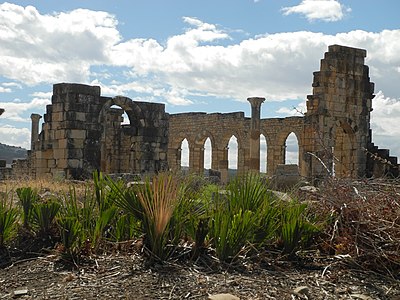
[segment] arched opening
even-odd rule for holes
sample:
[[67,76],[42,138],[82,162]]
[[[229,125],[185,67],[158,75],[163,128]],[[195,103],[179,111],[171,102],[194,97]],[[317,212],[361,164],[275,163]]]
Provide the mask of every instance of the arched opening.
[[105,111],[104,119],[102,123],[103,129],[101,148],[101,170],[107,173],[118,173],[133,172],[135,167],[134,168],[133,158],[131,155],[134,150],[132,144],[130,127],[131,128],[130,120],[126,116],[126,120],[124,120],[123,115],[127,115],[124,109],[117,105],[113,105]]
[[299,165],[299,149],[298,140],[296,136],[293,132],[291,132],[286,139],[285,144],[285,164],[294,164]]
[[180,166],[182,171],[188,171],[189,167],[189,144],[187,139],[185,138],[181,143],[181,155],[180,162],[181,162]]
[[[106,101],[99,112],[98,121],[98,131],[91,131],[88,137],[86,149],[88,152],[84,155],[89,160],[89,165],[95,166],[105,173],[141,173],[154,167],[149,164],[142,156],[143,152],[151,153],[152,148],[148,145],[143,145],[142,139],[138,136],[140,127],[146,126],[140,107],[127,97],[115,97]],[[94,163],[95,159],[98,163]]]
[[212,165],[212,144],[210,139],[209,137],[205,140],[204,147],[204,169],[207,170],[211,169]]
[[228,143],[228,174],[229,178],[230,178],[236,175],[238,167],[238,144],[236,136],[232,135]]
[[267,169],[267,145],[266,138],[262,133],[260,136],[260,172],[262,173],[266,173]]

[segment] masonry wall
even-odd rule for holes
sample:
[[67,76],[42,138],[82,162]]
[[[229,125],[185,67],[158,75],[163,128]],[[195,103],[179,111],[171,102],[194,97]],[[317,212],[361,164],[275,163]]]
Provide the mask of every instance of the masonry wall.
[[[94,170],[110,173],[154,173],[165,169],[181,170],[181,142],[186,138],[189,144],[189,171],[202,174],[204,169],[204,144],[207,138],[211,139],[212,149],[211,168],[219,172],[224,183],[228,178],[228,145],[231,137],[236,136],[238,143],[238,173],[243,174],[250,171],[260,171],[260,133],[266,137],[267,147],[267,173],[271,176],[276,174],[277,169],[284,170],[281,165],[285,163],[286,139],[291,132],[297,136],[299,151],[299,174],[305,178],[313,180],[328,176],[347,177],[398,176],[397,158],[390,156],[389,150],[379,148],[373,144],[370,123],[374,85],[370,80],[368,67],[364,63],[366,50],[336,45],[331,45],[321,61],[320,71],[314,72],[312,94],[307,96],[307,111],[303,117],[259,119],[264,99],[259,97],[248,98],[253,115],[246,117],[243,112],[206,114],[200,113],[166,114],[162,104],[133,101],[125,97],[103,97],[100,93],[100,87],[65,83],[54,85],[51,105],[47,106],[41,133],[36,132],[40,116],[32,113],[32,146],[26,166],[30,177],[49,176],[67,178],[89,178]],[[125,111],[128,117],[128,124],[122,124],[122,115]]]
[[[398,177],[397,158],[390,156],[388,150],[379,148],[372,143],[372,134],[370,128],[370,117],[374,88],[374,84],[370,82],[368,66],[364,64],[366,50],[336,45],[331,45],[321,61],[320,71],[314,73],[312,95],[307,96],[307,111],[304,117],[254,120],[254,116],[246,118],[243,113],[221,114],[189,113],[170,116],[169,164],[175,169],[180,169],[180,145],[184,138],[188,139],[190,155],[189,170],[202,173],[204,163],[203,143],[209,136],[212,144],[212,168],[220,171],[224,180],[227,167],[227,145],[232,134],[237,137],[239,146],[238,169],[239,174],[251,170],[251,159],[258,159],[259,167],[259,157],[251,156],[250,145],[260,141],[252,139],[251,124],[255,122],[260,126],[253,134],[266,136],[267,145],[267,173],[271,176],[275,174],[278,166],[285,163],[285,142],[289,134],[293,132],[297,137],[299,149],[299,174],[305,178],[312,180],[329,176],[357,178],[361,177],[382,176],[389,173]],[[388,166],[387,161],[392,167]]]
[[[36,177],[47,176],[78,179],[91,177],[94,170],[102,171],[108,173],[153,173],[167,168],[166,156],[168,141],[168,121],[163,104],[135,102],[125,97],[101,97],[99,87],[76,84],[69,84],[63,83],[54,85],[52,100],[52,104],[47,106],[42,130],[34,144],[31,155],[33,172]],[[130,123],[125,125],[121,124],[123,111],[127,113]],[[120,109],[112,108],[116,104]]]

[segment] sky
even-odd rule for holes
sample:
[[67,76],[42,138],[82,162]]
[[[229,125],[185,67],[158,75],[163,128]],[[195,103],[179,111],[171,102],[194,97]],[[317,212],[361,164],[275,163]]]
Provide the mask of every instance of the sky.
[[398,124],[400,113],[400,21],[398,17],[400,0],[235,0],[214,0],[192,1],[184,0],[112,1],[107,0],[64,1],[27,0],[0,3],[0,107],[6,110],[0,118],[0,143],[30,148],[30,113],[44,114],[46,105],[50,103],[53,83],[74,82],[101,86],[103,96],[123,95],[135,100],[165,103],[167,113],[191,112],[226,112],[243,111],[250,116],[250,106],[246,99],[253,96],[266,98],[261,110],[262,118],[291,116],[305,111],[306,96],[312,93],[313,72],[319,70],[320,60],[331,44],[338,44],[366,49],[371,81],[375,82],[375,95],[371,117],[374,143],[380,147],[392,149],[390,154],[400,156],[400,128]]

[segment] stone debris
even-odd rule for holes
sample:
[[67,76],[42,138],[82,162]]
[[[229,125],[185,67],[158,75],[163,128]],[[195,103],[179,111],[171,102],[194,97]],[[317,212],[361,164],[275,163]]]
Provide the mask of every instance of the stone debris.
[[240,298],[231,294],[223,293],[221,294],[217,294],[211,295],[207,298],[210,300],[239,300]]
[[28,294],[28,289],[17,289],[19,290],[14,290],[13,295],[15,296],[13,297],[18,297],[23,296]]

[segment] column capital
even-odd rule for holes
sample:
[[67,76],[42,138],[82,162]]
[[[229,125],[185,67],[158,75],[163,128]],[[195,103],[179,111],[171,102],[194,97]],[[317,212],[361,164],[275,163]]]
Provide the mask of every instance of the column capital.
[[249,101],[252,107],[260,107],[261,105],[265,100],[265,98],[261,97],[251,97],[247,98],[247,101]]
[[42,117],[42,116],[38,114],[32,113],[30,117],[32,121],[39,121]]

